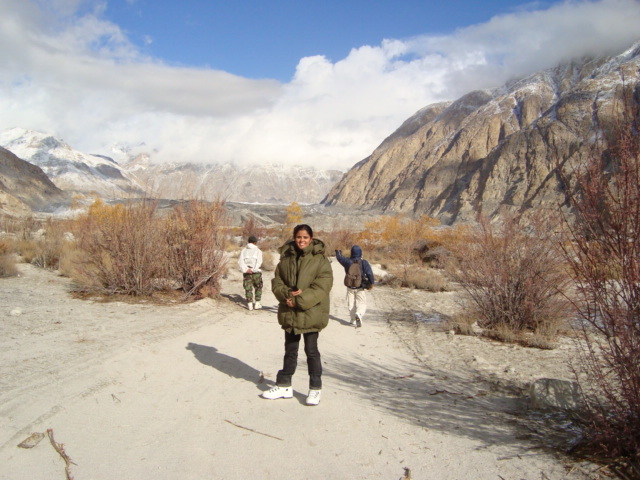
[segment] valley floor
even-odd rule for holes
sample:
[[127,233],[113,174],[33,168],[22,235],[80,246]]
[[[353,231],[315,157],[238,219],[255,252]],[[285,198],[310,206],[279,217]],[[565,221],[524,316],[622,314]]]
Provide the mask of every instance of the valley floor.
[[535,419],[523,390],[531,380],[542,377],[569,378],[570,341],[554,350],[536,350],[449,334],[442,321],[455,310],[455,293],[436,294],[379,287],[370,292],[370,309],[360,329],[349,326],[340,265],[333,261],[335,282],[330,326],[319,335],[324,368],[322,401],[318,407],[306,407],[307,375],[303,351],[294,381],[294,399],[269,401],[258,396],[273,384],[283,354],[283,336],[276,319],[276,302],[269,290],[271,272],[265,272],[264,310],[249,311],[244,307],[241,276],[233,271],[224,282],[222,298],[172,306],[75,299],[70,294],[70,281],[54,273],[21,264],[19,278],[0,279],[0,309],[3,313],[0,340],[0,480],[65,478],[65,462],[46,437],[31,450],[16,446],[33,432],[51,431],[71,461],[70,474],[78,480],[203,479],[400,479],[409,471],[412,479],[575,479],[598,478],[593,466],[573,463],[547,447],[555,435]]

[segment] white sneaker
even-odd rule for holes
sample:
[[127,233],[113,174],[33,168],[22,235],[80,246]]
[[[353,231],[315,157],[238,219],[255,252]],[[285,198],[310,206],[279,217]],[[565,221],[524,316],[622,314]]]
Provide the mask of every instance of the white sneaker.
[[307,405],[318,405],[320,401],[321,397],[321,390],[310,389],[309,392],[306,402]]
[[293,394],[292,387],[284,387],[276,386],[271,389],[267,391],[262,393],[261,396],[266,399],[273,400],[281,398],[292,398]]
[[248,310],[253,310],[253,302],[247,302],[247,306]]
[[259,302],[255,302],[254,307],[255,310],[261,309],[262,307],[261,303]]
[[351,326],[355,325],[356,321],[355,319],[351,319],[349,325],[353,325]]
[[362,327],[362,318],[361,314],[356,313],[356,327]]

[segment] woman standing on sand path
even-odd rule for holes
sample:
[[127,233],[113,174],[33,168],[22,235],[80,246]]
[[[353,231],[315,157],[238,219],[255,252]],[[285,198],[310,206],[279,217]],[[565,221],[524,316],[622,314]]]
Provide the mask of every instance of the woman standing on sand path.
[[295,227],[293,231],[293,239],[284,244],[280,249],[281,256],[272,281],[272,291],[279,302],[278,311],[278,321],[284,331],[285,341],[285,350],[282,369],[277,373],[276,386],[261,395],[265,399],[293,398],[292,379],[296,369],[300,339],[304,336],[304,347],[307,360],[309,379],[309,393],[306,401],[307,405],[318,405],[321,396],[322,382],[322,370],[321,357],[318,347],[319,332],[328,325],[330,306],[330,293],[333,283],[333,274],[330,262],[325,256],[325,246],[321,240],[313,238],[313,232],[310,226],[303,224]]

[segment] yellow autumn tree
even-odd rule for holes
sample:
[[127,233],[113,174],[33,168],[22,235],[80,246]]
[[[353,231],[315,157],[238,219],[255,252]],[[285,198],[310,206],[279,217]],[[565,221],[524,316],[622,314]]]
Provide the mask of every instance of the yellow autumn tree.
[[294,201],[286,208],[286,223],[288,227],[297,224],[301,223],[303,215],[302,208],[298,203]]

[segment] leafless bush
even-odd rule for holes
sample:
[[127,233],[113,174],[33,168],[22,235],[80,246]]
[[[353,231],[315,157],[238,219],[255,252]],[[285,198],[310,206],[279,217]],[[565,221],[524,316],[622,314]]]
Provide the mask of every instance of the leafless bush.
[[15,256],[11,253],[4,254],[0,254],[0,278],[5,278],[15,276],[17,275],[18,271],[17,269]]
[[92,290],[102,288],[101,284],[96,273],[91,267],[87,259],[87,254],[74,243],[67,242],[64,247],[61,256],[58,269],[60,274],[73,279],[77,285],[84,289]]
[[45,224],[38,237],[34,241],[35,249],[32,260],[29,262],[41,268],[54,269],[58,269],[60,261],[65,244],[65,232],[63,226],[65,223],[49,219]]
[[452,329],[458,334],[463,335],[475,335],[476,333],[474,330],[474,325],[476,325],[476,315],[470,315],[467,311],[463,312],[458,312],[448,318],[447,326]]
[[0,239],[0,278],[4,278],[13,276],[17,275],[16,259],[14,252],[13,242],[6,239]]
[[250,236],[254,236],[259,239],[263,238],[265,234],[265,228],[260,225],[253,215],[249,215],[249,216],[244,223],[242,229],[242,239],[241,243],[245,243]]
[[38,245],[38,242],[32,239],[22,239],[17,242],[15,248],[17,253],[22,259],[23,263],[31,263],[36,258],[38,254],[40,249]]
[[338,227],[329,232],[322,232],[321,238],[325,244],[325,248],[328,255],[334,255],[335,250],[343,250],[343,253],[350,252],[351,246],[358,244],[358,237],[356,233],[342,227]]
[[187,295],[198,294],[205,296],[216,296],[220,291],[220,282],[226,267],[226,262],[224,253],[227,235],[225,230],[227,226],[227,217],[223,202],[208,203],[203,201],[193,200],[174,208],[166,221],[166,240],[168,247],[168,268],[169,276],[179,281],[180,287]]
[[378,283],[396,288],[400,287],[417,289],[432,292],[443,292],[451,289],[445,277],[438,271],[429,267],[415,266],[408,270],[401,267],[394,269],[383,279],[379,279]]
[[489,335],[507,342],[520,341],[527,331],[553,337],[564,323],[570,310],[570,305],[566,298],[569,282],[565,261],[557,246],[557,233],[551,220],[538,215],[529,219],[526,230],[517,217],[505,217],[503,225],[493,225],[486,219],[481,219],[477,228],[470,234],[468,242],[457,244],[447,265],[448,272],[465,292],[463,308],[468,315],[475,315],[479,326]]
[[13,252],[13,240],[6,238],[0,238],[0,255],[1,255]]
[[86,215],[78,219],[76,236],[78,246],[83,252],[83,263],[78,265],[79,279],[92,275],[102,288],[109,293],[118,293],[132,295],[151,295],[155,278],[161,277],[165,270],[166,247],[156,215],[156,203],[151,201],[133,202],[112,206],[108,206],[97,200]]
[[[577,220],[571,226],[573,242],[565,249],[581,300],[579,307],[583,344],[577,376],[590,380],[580,382],[591,416],[586,432],[586,440],[596,454],[618,463],[616,467],[623,478],[640,478],[640,139],[637,122],[637,111],[607,140],[599,143],[584,164],[573,172],[573,186],[568,193]],[[566,184],[570,184],[569,172],[566,166],[561,170]]]

